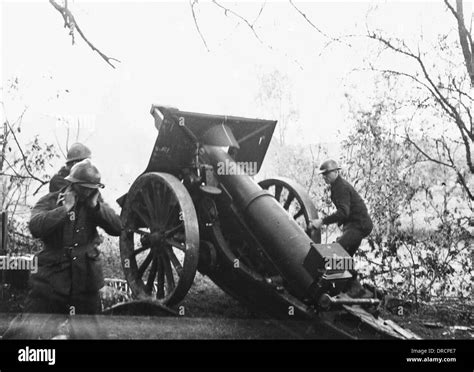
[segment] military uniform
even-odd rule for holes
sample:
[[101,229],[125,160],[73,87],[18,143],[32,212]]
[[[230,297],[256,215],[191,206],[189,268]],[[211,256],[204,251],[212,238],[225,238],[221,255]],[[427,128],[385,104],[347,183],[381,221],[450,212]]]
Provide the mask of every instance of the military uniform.
[[100,226],[110,235],[117,236],[121,233],[121,224],[119,216],[105,203],[99,198],[96,208],[91,208],[78,201],[71,211],[67,212],[66,208],[58,201],[60,192],[52,192],[40,199],[32,211],[29,227],[33,236],[43,240],[45,247],[38,255],[38,273],[31,275],[31,284],[32,288],[24,311],[32,312],[69,313],[73,305],[75,313],[97,313],[100,309],[99,289],[104,285],[99,248],[100,241],[96,227]]
[[51,179],[49,185],[49,191],[51,192],[55,192],[60,190],[71,183],[64,179],[70,174],[70,168],[63,166]]
[[322,223],[326,225],[336,223],[343,226],[343,235],[336,240],[339,242],[352,257],[359,247],[363,238],[369,235],[373,228],[373,224],[367,210],[365,203],[355,189],[345,180],[339,175],[331,185],[331,199],[337,209],[336,212],[322,219]]

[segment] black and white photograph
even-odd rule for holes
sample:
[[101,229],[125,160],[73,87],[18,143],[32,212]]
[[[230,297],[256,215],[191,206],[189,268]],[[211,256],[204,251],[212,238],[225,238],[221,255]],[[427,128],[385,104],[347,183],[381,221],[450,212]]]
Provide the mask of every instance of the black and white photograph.
[[[215,349],[215,340],[233,342],[233,348],[272,350],[276,360],[279,348],[300,348],[314,369],[325,355],[333,355],[327,366],[358,366],[455,370],[462,367],[472,372],[473,360],[464,350],[474,347],[473,265],[474,251],[474,4],[473,0],[386,1],[272,1],[182,0],[176,1],[6,0],[0,1],[0,103],[0,349],[0,369],[92,365],[88,355],[73,361],[62,348],[83,348],[90,353],[116,339],[126,348],[147,347],[130,365],[137,368],[165,358],[164,348]],[[192,366],[192,360],[175,355],[167,363]],[[250,360],[239,360],[241,366],[252,366]]]

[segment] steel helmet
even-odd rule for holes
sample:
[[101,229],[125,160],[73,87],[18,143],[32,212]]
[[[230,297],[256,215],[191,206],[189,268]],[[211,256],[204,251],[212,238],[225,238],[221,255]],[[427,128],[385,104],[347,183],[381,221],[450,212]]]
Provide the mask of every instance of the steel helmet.
[[67,155],[66,163],[83,160],[86,159],[91,158],[91,152],[89,148],[81,143],[75,143],[70,146]]
[[332,160],[327,160],[321,164],[319,174],[325,174],[335,170],[339,170],[341,169],[338,165],[336,161]]
[[89,159],[85,159],[75,164],[72,168],[69,176],[65,177],[65,179],[74,184],[78,184],[81,186],[89,188],[104,188],[104,185],[100,182],[101,176],[97,168],[93,165]]

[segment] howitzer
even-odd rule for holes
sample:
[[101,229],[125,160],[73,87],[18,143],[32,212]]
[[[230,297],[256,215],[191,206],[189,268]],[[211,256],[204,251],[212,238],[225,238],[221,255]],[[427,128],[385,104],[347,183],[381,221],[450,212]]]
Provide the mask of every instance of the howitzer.
[[[250,306],[278,318],[284,318],[293,315],[313,319],[317,316],[323,328],[336,329],[329,320],[315,314],[328,308],[326,301],[321,307],[318,300],[324,295],[332,296],[338,294],[351,276],[346,266],[331,265],[336,260],[352,265],[352,257],[338,244],[321,244],[321,232],[310,227],[310,220],[317,218],[317,211],[305,190],[292,180],[284,178],[267,179],[258,183],[252,178],[260,170],[276,125],[276,121],[186,112],[170,107],[153,105],[151,109],[158,134],[148,166],[132,185],[128,193],[118,200],[122,208],[121,216],[124,228],[120,240],[121,259],[126,278],[135,296],[139,298],[152,299],[169,306],[177,305],[185,296],[192,284],[197,270],[206,275],[230,295]],[[356,300],[343,303],[357,304]]]

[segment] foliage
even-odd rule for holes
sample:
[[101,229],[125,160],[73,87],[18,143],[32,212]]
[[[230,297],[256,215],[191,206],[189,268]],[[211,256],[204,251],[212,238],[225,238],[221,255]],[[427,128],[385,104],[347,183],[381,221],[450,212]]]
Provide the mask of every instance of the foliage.
[[[347,169],[347,178],[362,194],[374,223],[374,230],[368,238],[368,247],[362,247],[359,253],[363,264],[362,270],[375,285],[396,291],[399,295],[412,297],[415,301],[441,295],[469,296],[472,285],[469,280],[471,261],[469,250],[472,238],[468,230],[468,214],[472,212],[472,206],[453,173],[441,165],[431,162],[426,162],[404,137],[397,135],[397,124],[389,105],[385,105],[382,99],[367,110],[353,110],[354,129],[343,143],[343,162]],[[387,122],[391,122],[391,128],[387,130]]]
[[108,278],[112,278],[125,279],[124,276],[120,258],[120,253],[119,249],[118,238],[102,234],[103,241],[100,247],[102,262],[103,260],[104,277]]
[[[28,107],[24,108],[14,121],[10,121],[7,114],[6,103],[2,100],[3,115],[4,121],[1,129],[0,144],[0,210],[8,212],[9,224],[9,242],[12,249],[27,252],[35,251],[39,246],[29,235],[26,221],[30,205],[29,198],[34,195],[49,182],[50,176],[52,161],[58,157],[55,146],[41,141],[38,135],[29,140],[24,137],[22,131],[22,121]],[[17,77],[8,82],[6,89],[7,96],[13,100],[20,95],[21,85]]]

